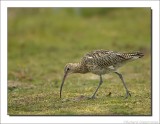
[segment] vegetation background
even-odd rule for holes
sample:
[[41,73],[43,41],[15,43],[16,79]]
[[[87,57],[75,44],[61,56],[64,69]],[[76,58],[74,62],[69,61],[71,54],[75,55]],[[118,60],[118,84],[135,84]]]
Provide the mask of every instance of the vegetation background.
[[[151,34],[151,8],[8,8],[8,114],[11,115],[151,115]],[[99,76],[92,74],[76,74],[68,76],[63,88],[62,99],[59,98],[59,90],[62,79],[65,64],[71,62],[78,62],[84,54],[97,49],[102,49],[125,52],[140,51],[144,52],[145,56],[143,58],[127,64],[119,70],[123,75],[132,96],[127,99],[124,99],[125,91],[121,81],[115,74],[103,75],[104,82],[98,91],[96,99],[85,99],[85,96],[91,96],[97,86],[99,81]]]

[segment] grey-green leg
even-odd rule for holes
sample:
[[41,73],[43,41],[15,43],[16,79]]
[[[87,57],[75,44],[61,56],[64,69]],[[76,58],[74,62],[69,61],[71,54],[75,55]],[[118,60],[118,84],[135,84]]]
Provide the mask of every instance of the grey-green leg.
[[130,91],[128,90],[123,78],[122,74],[121,74],[117,72],[115,72],[119,77],[121,79],[126,91],[126,94],[125,98],[127,98],[127,97],[132,95],[128,92]]
[[99,88],[103,82],[102,77],[100,74],[100,80],[99,84],[91,98],[95,98],[95,96]]

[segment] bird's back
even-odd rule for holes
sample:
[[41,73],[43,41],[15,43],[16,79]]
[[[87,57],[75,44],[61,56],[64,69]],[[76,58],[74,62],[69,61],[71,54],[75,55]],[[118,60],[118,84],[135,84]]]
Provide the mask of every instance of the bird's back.
[[143,55],[143,54],[139,52],[127,53],[123,53],[111,51],[105,50],[97,50],[90,52],[85,55],[82,59],[82,62],[85,67],[91,72],[97,74],[103,74],[108,73],[112,71],[116,71],[117,67],[118,68],[128,61],[137,59],[142,57]]

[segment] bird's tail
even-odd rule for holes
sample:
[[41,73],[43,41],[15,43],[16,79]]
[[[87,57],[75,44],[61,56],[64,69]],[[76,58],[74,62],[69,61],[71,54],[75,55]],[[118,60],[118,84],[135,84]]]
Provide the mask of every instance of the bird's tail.
[[138,52],[127,53],[129,58],[135,60],[133,59],[137,59],[143,57],[145,55],[143,53],[138,51]]
[[133,52],[131,53],[124,53],[118,54],[120,53],[116,54],[121,58],[123,59],[121,60],[128,60],[126,61],[130,60],[134,60],[142,57],[145,55],[141,52]]
[[144,56],[145,55],[141,52],[136,52],[132,53],[132,56],[135,56],[140,58]]

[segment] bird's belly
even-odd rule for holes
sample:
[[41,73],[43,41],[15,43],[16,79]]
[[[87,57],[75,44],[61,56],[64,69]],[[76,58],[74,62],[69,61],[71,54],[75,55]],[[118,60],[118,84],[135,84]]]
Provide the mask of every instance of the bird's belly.
[[98,75],[102,75],[116,71],[116,68],[109,67],[103,68],[97,68],[99,67],[90,69],[90,73],[91,72]]

